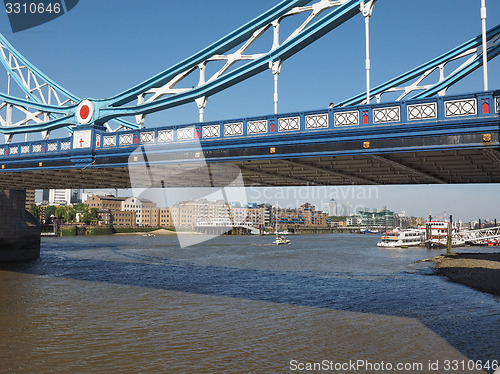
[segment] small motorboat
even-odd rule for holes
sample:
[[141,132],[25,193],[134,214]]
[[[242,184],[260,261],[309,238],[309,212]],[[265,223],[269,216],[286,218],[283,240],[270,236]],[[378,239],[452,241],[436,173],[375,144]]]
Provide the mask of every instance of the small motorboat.
[[272,244],[275,245],[285,245],[290,244],[290,240],[286,239],[287,238],[281,235],[277,235],[275,238],[275,239]]

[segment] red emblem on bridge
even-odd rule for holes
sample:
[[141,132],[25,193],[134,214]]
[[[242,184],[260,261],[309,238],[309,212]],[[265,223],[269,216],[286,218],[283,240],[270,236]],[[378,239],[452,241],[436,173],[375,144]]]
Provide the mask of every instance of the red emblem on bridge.
[[363,113],[363,124],[368,124],[369,120],[368,113],[369,112],[365,111]]
[[489,113],[489,100],[487,99],[482,99],[482,113],[485,114]]
[[93,103],[89,100],[85,100],[81,101],[77,108],[76,116],[79,123],[82,124],[86,124],[90,123],[94,112],[94,107]]
[[90,110],[88,106],[89,105],[83,105],[80,109],[80,117],[83,119],[87,119],[88,115],[89,117]]

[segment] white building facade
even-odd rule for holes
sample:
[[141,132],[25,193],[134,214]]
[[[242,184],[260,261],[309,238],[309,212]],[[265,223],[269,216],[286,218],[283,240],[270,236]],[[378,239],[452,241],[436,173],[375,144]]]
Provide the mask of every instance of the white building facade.
[[48,201],[50,205],[67,205],[71,203],[72,190],[70,189],[52,189],[50,190],[49,191],[49,201]]
[[322,210],[323,212],[328,214],[328,216],[337,216],[337,205],[336,201],[332,198],[329,202],[325,203],[322,204]]

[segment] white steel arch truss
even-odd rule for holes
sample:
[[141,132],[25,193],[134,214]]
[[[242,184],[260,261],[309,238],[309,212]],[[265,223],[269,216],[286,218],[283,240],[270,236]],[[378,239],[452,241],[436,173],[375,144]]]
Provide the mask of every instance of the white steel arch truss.
[[[447,78],[454,76],[459,72],[469,66],[480,57],[483,55],[482,46],[477,46],[466,51],[438,65],[427,70],[417,79],[411,83],[405,86],[395,87],[390,88],[374,96],[379,104],[381,100],[381,95],[392,92],[403,92],[395,101],[401,101],[410,94],[416,91],[424,91],[432,88],[443,81]],[[490,50],[500,45],[500,34],[491,39],[487,44],[487,49]],[[436,71],[439,71],[439,77],[436,82],[427,84],[421,84],[423,80],[424,80]],[[447,65],[453,62],[465,58],[465,60],[457,67],[447,74],[444,72]],[[438,92],[438,96],[444,96],[451,85],[447,85]],[[364,104],[365,100],[361,103]]]
[[[166,83],[159,87],[154,87],[140,94],[137,98],[137,106],[147,103],[152,103],[166,95],[174,95],[180,93],[186,92],[222,77],[234,65],[239,62],[246,61],[254,61],[269,54],[295,37],[303,31],[316,19],[325,11],[345,4],[349,0],[321,0],[313,4],[295,7],[285,14],[280,16],[271,22],[253,32],[251,36],[231,53],[221,54],[214,54],[195,66],[190,67],[178,74]],[[284,36],[280,34],[280,25],[283,20],[290,17],[303,14],[307,12],[307,18],[297,27],[280,43],[280,38]],[[265,34],[269,29],[273,30],[272,42],[268,49],[260,53],[246,54],[247,50]],[[184,87],[185,88],[176,87],[195,71],[199,78],[196,86],[190,88]],[[221,60],[225,64],[208,78],[206,75],[207,69],[207,65],[212,62],[220,62]],[[201,96],[195,100],[200,111],[200,122],[203,122],[203,112],[207,103],[207,96]],[[281,65],[281,60],[269,63],[269,67],[275,77],[280,73]],[[141,126],[145,123],[146,113],[136,116],[137,125]]]
[[[386,94],[393,93],[402,93],[393,101],[398,101],[409,98],[416,99],[435,95],[444,96],[449,88],[455,83],[478,68],[483,65],[483,57],[482,38],[479,36],[426,63],[388,81],[374,88],[370,94],[370,98],[375,98],[378,103],[381,102],[381,97]],[[488,30],[486,48],[486,56],[489,61],[500,54],[500,25]],[[368,101],[364,92],[338,104],[344,106],[366,104]],[[424,81],[437,71],[439,73],[437,78],[434,82],[424,83]],[[448,69],[448,65],[455,62],[461,64],[452,70]]]

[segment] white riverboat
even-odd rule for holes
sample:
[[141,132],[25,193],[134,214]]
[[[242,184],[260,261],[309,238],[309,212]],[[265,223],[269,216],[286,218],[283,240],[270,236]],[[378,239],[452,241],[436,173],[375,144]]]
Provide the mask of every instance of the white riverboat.
[[[449,222],[445,221],[428,221],[425,226],[426,236],[425,242],[428,248],[437,249],[443,248],[447,248],[448,234],[448,230]],[[460,228],[453,224],[451,226],[451,241],[452,247],[460,247],[465,246],[465,241],[464,237],[463,232]]]
[[377,246],[385,248],[405,248],[409,247],[420,246],[424,244],[424,231],[417,229],[396,229],[391,231],[386,232],[381,238],[381,242],[377,243]]

